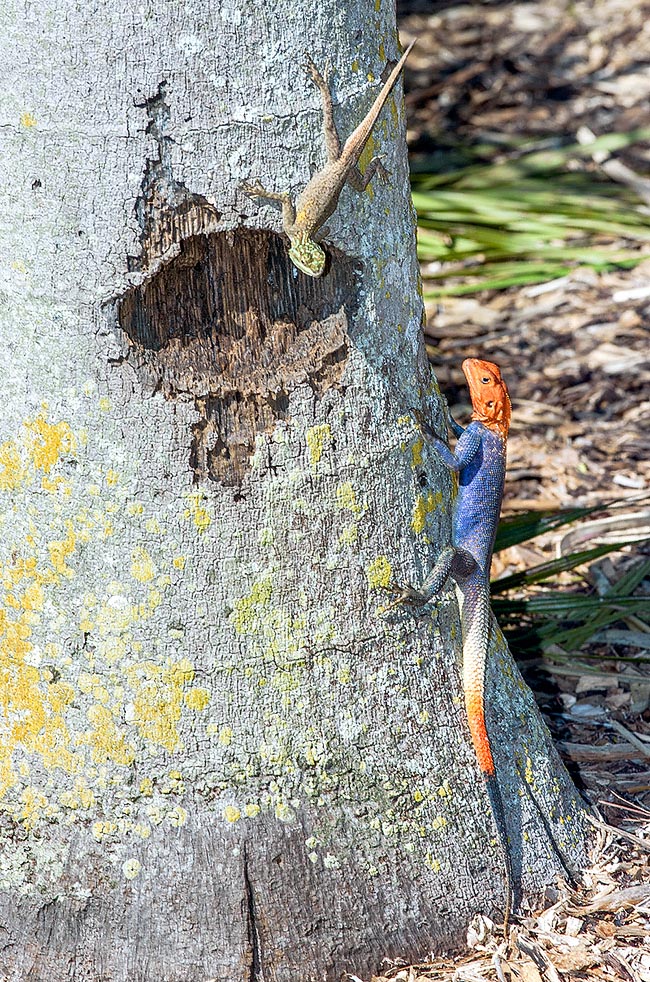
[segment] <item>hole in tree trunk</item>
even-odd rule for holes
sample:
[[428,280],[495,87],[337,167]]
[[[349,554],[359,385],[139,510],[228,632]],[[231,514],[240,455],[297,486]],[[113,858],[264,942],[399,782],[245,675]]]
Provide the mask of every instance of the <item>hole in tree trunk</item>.
[[192,396],[202,419],[193,428],[191,464],[197,481],[211,479],[229,485],[240,485],[249,468],[257,432],[272,430],[277,420],[288,418],[289,396],[298,385],[308,384],[317,396],[339,383],[346,362],[348,325],[354,312],[350,307],[356,295],[356,265],[342,254],[333,254],[329,274],[317,280],[295,271],[288,258],[286,241],[275,233],[243,229],[236,231],[194,235],[182,240],[175,256],[155,271],[143,284],[128,291],[118,304],[118,322],[129,341],[127,359],[145,381],[171,399],[183,394]]

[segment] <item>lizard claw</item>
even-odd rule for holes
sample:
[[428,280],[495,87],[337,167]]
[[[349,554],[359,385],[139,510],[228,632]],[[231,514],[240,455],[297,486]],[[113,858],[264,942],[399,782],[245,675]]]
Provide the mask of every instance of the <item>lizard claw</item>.
[[316,66],[313,60],[309,54],[305,51],[305,62],[304,67],[307,72],[316,86],[320,88],[326,86],[327,80],[329,73],[329,62],[326,66],[324,72],[324,77]]
[[377,158],[377,164],[376,173],[381,182],[385,184],[388,183],[391,175],[391,173],[384,165],[381,160],[382,159]]
[[252,181],[244,181],[239,184],[239,189],[246,194],[250,196],[266,196],[266,191],[259,180],[254,180]]
[[446,442],[446,440],[442,440],[429,424],[421,410],[411,407],[409,411],[415,419],[424,437],[429,441],[437,439],[442,442]]
[[428,597],[409,584],[401,584],[393,581],[387,586],[381,588],[393,596],[393,601],[384,609],[387,611],[402,605],[413,606],[425,606],[428,602]]

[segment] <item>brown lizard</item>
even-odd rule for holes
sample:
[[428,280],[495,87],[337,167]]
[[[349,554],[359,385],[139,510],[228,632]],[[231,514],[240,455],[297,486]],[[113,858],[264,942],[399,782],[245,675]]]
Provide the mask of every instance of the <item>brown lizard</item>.
[[317,277],[323,274],[327,255],[315,239],[316,235],[336,209],[341,191],[346,183],[359,192],[363,192],[376,172],[384,181],[388,175],[379,157],[374,157],[362,175],[358,167],[358,162],[379,115],[400,74],[415,40],[407,48],[382,87],[367,115],[342,146],[334,121],[332,100],[326,74],[324,78],[307,55],[306,68],[321,93],[323,104],[323,126],[328,162],[311,179],[298,197],[295,206],[289,192],[268,192],[259,182],[243,183],[240,188],[249,195],[279,201],[282,205],[283,228],[290,241],[289,256],[296,267],[309,276]]

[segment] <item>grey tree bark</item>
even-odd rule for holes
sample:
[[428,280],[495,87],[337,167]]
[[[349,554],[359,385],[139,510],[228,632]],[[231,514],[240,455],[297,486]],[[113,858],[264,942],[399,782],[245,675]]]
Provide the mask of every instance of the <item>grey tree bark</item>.
[[[391,99],[372,141],[392,175],[360,197],[345,190],[329,231],[330,272],[312,282],[291,267],[275,208],[243,197],[238,182],[256,176],[269,188],[299,190],[324,159],[319,96],[299,67],[306,36],[315,62],[334,62],[337,120],[345,137],[369,106],[386,61],[398,57],[393,14],[386,5],[296,2],[277,15],[275,2],[83,4],[5,0],[0,41],[0,185],[2,189],[0,329],[5,401],[0,422],[0,667],[2,673],[0,971],[8,980],[278,980],[318,980],[371,971],[386,957],[418,958],[458,943],[472,913],[499,912],[503,889],[500,861],[461,706],[459,614],[451,591],[432,616],[381,613],[390,578],[419,582],[449,534],[452,482],[415,434],[407,410],[419,404],[442,426],[438,389],[425,361],[400,94]],[[543,826],[549,823],[574,865],[584,858],[579,800],[500,638],[489,693],[515,862],[525,896],[542,891],[560,869]]]

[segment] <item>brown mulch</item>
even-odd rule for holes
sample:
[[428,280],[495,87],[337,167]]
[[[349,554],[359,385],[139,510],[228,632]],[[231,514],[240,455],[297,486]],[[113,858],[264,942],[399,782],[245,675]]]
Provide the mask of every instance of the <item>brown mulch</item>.
[[508,940],[501,938],[488,919],[479,917],[470,925],[467,935],[468,952],[457,958],[440,958],[426,964],[406,966],[398,964],[386,965],[385,974],[374,978],[372,982],[481,982],[487,980],[534,982],[560,982],[564,979],[636,982],[650,982],[650,885],[647,874],[650,845],[650,814],[646,814],[638,831],[645,837],[628,835],[601,823],[595,823],[597,833],[593,865],[586,875],[583,887],[562,897],[535,916],[525,917],[511,929]]
[[[600,505],[618,499],[618,505],[583,522],[498,554],[493,574],[510,573],[601,542],[633,539],[638,543],[563,578],[602,594],[648,554],[650,535],[650,256],[634,269],[603,273],[580,269],[552,283],[434,301],[427,307],[426,342],[433,368],[456,416],[468,412],[468,397],[459,363],[467,356],[482,356],[500,364],[514,400],[504,512]],[[578,891],[564,890],[546,910],[518,921],[507,944],[483,919],[469,929],[467,955],[420,966],[388,965],[380,978],[410,982],[437,979],[556,981],[563,978],[650,982],[650,617],[623,616],[580,651],[531,659],[521,667],[544,713],[567,766],[600,817],[590,869]],[[498,141],[499,134],[573,142],[581,125],[598,135],[647,125],[650,90],[650,0],[543,0],[527,3],[457,3],[404,0],[400,28],[402,42],[418,37],[407,75],[410,146],[415,158],[449,159],[452,171],[462,164],[462,146]],[[650,146],[640,143],[616,156],[643,179],[650,173]],[[650,615],[650,583],[644,588]]]

